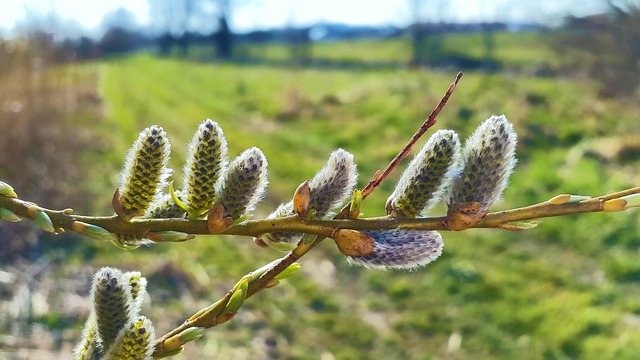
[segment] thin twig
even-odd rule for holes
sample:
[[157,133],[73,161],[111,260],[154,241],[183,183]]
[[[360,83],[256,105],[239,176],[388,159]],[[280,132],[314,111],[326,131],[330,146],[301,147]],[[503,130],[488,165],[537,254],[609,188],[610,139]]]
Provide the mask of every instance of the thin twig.
[[[271,219],[250,220],[234,225],[219,235],[259,236],[268,232],[297,232],[327,236],[335,229],[372,230],[384,230],[396,228],[403,228],[419,230],[449,230],[443,222],[446,216],[409,219],[395,219],[387,216],[370,218],[354,219],[308,220],[302,222],[296,215],[287,217]],[[471,228],[498,228],[503,224],[516,221],[521,221],[601,211],[604,201],[621,198],[629,195],[640,194],[640,187],[635,187],[580,202],[572,202],[559,205],[552,204],[547,201],[529,206],[489,213]],[[149,232],[172,230],[193,234],[209,234],[206,222],[183,219],[144,219],[125,223],[116,216],[106,217],[95,217],[71,215],[39,207],[51,217],[55,228],[70,228],[69,224],[76,220],[96,225],[115,233],[132,234],[143,234]],[[27,209],[32,203],[13,198],[0,197],[0,207],[8,209],[23,217],[28,217]]]
[[[389,163],[382,172],[376,171],[371,181],[362,189],[362,198],[363,200],[373,192],[379,185],[407,155],[411,150],[413,146],[428,129],[435,125],[437,116],[442,110],[448,101],[463,74],[458,72],[453,82],[449,85],[447,90],[444,95],[426,119],[407,143],[395,157]],[[327,236],[323,234],[320,234],[310,243],[303,241],[274,267],[265,273],[255,282],[255,286],[249,288],[249,293],[253,294],[266,286],[277,274],[320,243]],[[333,219],[345,219],[349,217],[350,213],[351,201],[349,201]]]

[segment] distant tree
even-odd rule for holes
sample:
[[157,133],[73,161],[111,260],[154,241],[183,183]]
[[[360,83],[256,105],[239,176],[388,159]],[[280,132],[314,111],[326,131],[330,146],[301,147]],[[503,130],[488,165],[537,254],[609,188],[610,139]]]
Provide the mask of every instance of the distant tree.
[[115,54],[129,52],[137,49],[141,44],[141,38],[138,33],[125,29],[117,27],[114,27],[107,30],[107,31],[100,40],[98,45],[102,54],[108,55],[109,54]]
[[[442,54],[442,39],[437,32],[437,26],[433,26],[437,22],[443,22],[448,5],[446,1],[438,0],[434,1],[420,0],[408,0],[408,4],[412,22],[409,28],[409,35],[411,39],[412,53],[411,65],[415,66],[435,63]],[[431,20],[426,15],[427,13],[431,15]]]
[[585,69],[592,78],[600,82],[602,86],[602,94],[608,96],[636,94],[640,91],[640,29],[640,0],[624,0],[619,2],[608,2],[609,10],[602,14],[585,17],[568,17],[563,27],[553,39],[555,47],[574,66]]
[[159,33],[158,42],[160,48],[160,52],[165,55],[169,53],[172,45],[178,45],[182,54],[187,55],[191,43],[191,37],[189,33],[199,26],[201,30],[207,31],[201,27],[202,22],[198,21],[201,17],[206,18],[206,12],[201,11],[204,0],[149,0],[149,5],[151,17],[154,21],[152,27]]
[[[216,50],[216,56],[222,59],[226,60],[231,59],[233,52],[233,34],[230,28],[228,18],[229,20],[229,14],[228,10],[220,10],[218,17],[218,28],[213,37],[214,42]],[[228,0],[220,0],[219,3],[224,3],[228,5],[231,2]]]

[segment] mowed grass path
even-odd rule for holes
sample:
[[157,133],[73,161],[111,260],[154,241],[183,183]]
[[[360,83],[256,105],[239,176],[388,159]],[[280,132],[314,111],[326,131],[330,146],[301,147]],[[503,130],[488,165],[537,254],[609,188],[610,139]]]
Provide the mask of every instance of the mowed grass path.
[[[210,332],[182,357],[265,358],[318,359],[324,352],[338,359],[436,358],[450,356],[459,359],[528,358],[632,359],[640,350],[640,328],[634,325],[640,315],[639,216],[635,213],[549,220],[534,230],[516,234],[497,231],[475,231],[444,234],[446,246],[442,259],[417,272],[373,271],[350,267],[329,242],[303,260],[303,273],[251,299],[235,321]],[[400,70],[372,71],[323,70],[196,63],[140,55],[103,62],[102,89],[107,111],[104,123],[97,125],[113,145],[113,153],[106,154],[105,173],[116,173],[128,148],[142,128],[156,123],[167,130],[174,148],[172,161],[178,184],[187,141],[201,120],[208,117],[218,121],[226,133],[232,157],[251,146],[262,148],[268,158],[271,184],[267,198],[257,211],[264,216],[281,201],[287,201],[296,186],[320,168],[332,150],[340,146],[355,154],[363,186],[376,169],[383,168],[435,105],[455,74]],[[595,139],[617,137],[638,131],[637,106],[596,99],[593,86],[561,79],[540,79],[517,76],[466,74],[435,127],[456,129],[463,140],[489,115],[507,113],[519,134],[519,163],[501,207],[518,206],[546,199],[560,192],[596,194],[631,185],[639,162],[607,162],[592,144]],[[275,251],[257,249],[248,238],[199,237],[188,244],[160,245],[129,253],[101,250],[105,263],[140,269],[145,274],[159,273],[160,266],[173,266],[189,280],[187,290],[179,290],[185,284],[149,285],[154,305],[147,313],[162,331],[219,296],[245,273],[279,256]],[[393,178],[366,202],[364,209],[367,216],[382,215],[384,203],[394,184]],[[451,337],[462,339],[461,348],[447,346]],[[96,179],[112,191],[114,178]]]

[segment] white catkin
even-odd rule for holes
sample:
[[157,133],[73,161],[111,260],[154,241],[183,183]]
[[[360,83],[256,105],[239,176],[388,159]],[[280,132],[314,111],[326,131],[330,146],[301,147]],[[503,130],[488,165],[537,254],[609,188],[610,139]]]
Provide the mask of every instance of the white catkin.
[[441,255],[444,244],[440,233],[436,231],[420,230],[392,229],[393,230],[375,231],[362,231],[366,234],[375,239],[374,252],[366,256],[348,257],[350,263],[358,264],[369,268],[384,269],[400,269],[411,270],[425,266],[436,259]]

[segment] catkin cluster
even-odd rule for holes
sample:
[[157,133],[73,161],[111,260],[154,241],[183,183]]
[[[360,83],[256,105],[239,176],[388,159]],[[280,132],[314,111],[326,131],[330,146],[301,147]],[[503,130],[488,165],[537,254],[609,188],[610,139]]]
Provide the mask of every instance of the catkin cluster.
[[[230,163],[227,159],[227,142],[219,125],[211,120],[205,120],[198,128],[189,145],[182,188],[176,191],[170,185],[170,194],[162,194],[161,190],[170,171],[166,168],[170,146],[163,129],[155,126],[144,130],[129,153],[123,172],[120,190],[120,214],[125,220],[135,216],[153,217],[186,217],[199,220],[206,214],[216,214],[213,224],[209,228],[212,233],[223,230],[231,224],[248,216],[262,197],[267,185],[267,160],[259,148],[249,148]],[[516,134],[505,116],[492,116],[481,124],[467,140],[462,148],[457,134],[450,130],[441,130],[434,133],[417,153],[400,177],[394,190],[386,202],[387,216],[399,219],[409,219],[424,216],[439,202],[446,200],[449,208],[445,223],[450,230],[462,230],[479,222],[500,197],[516,162],[515,157]],[[332,152],[325,166],[317,172],[313,178],[299,187],[292,201],[280,205],[267,219],[281,218],[297,215],[302,220],[330,219],[333,210],[347,202],[356,185],[358,174],[353,155],[341,148]],[[425,265],[439,257],[443,246],[442,237],[438,232],[396,229],[383,231],[364,231],[362,235],[371,239],[373,252],[357,257],[358,252],[343,251],[352,240],[340,240],[339,246],[351,262],[377,268],[401,268],[410,269]],[[296,246],[304,237],[303,233],[281,231],[264,234],[259,239],[275,249],[287,251]],[[136,235],[114,235],[114,243],[124,248],[136,247],[145,242],[143,237]],[[160,234],[149,234],[166,241],[178,241],[186,239],[173,231]]]
[[[410,163],[401,176],[392,195],[388,198],[386,210],[388,215],[395,218],[413,218],[423,215],[448,194],[448,203],[449,209],[447,221],[455,231],[472,225],[481,219],[498,199],[505,188],[516,161],[515,156],[516,135],[511,124],[504,116],[492,116],[481,124],[466,142],[461,155],[458,137],[453,131],[437,131],[427,142]],[[425,265],[434,260],[441,254],[443,244],[441,235],[435,231],[420,231],[396,229],[385,231],[364,231],[375,240],[373,252],[369,255],[349,257],[350,262],[376,268],[396,268],[411,269]]]
[[75,359],[82,360],[98,359],[111,360],[137,360],[150,359],[154,348],[155,336],[153,325],[146,317],[139,315],[140,308],[146,289],[146,279],[137,272],[128,272],[122,273],[119,269],[104,267],[96,273],[93,280],[91,292],[92,309],[83,331],[81,340],[74,350]]
[[[118,191],[119,200],[114,203],[117,212],[125,221],[136,216],[147,218],[181,218],[200,219],[218,203],[224,207],[224,216],[236,221],[249,216],[264,193],[267,186],[267,159],[259,148],[251,148],[243,152],[229,164],[227,142],[222,129],[216,122],[208,119],[200,124],[188,146],[181,189],[175,190],[169,185],[170,193],[163,193],[162,189],[166,186],[166,180],[171,171],[167,166],[170,154],[170,147],[166,132],[155,125],[143,130],[128,154],[121,176],[121,184]],[[148,238],[162,239],[164,241],[180,241],[186,239],[186,235],[173,240],[177,234],[160,233],[139,235],[113,234],[113,244],[125,249],[132,249],[151,242]]]

